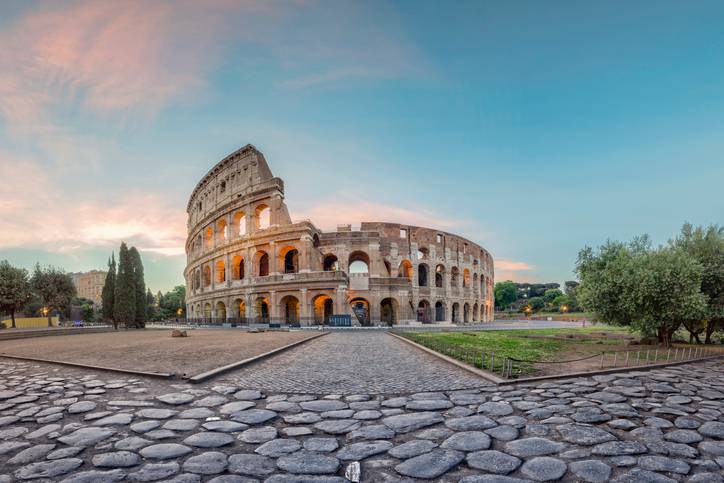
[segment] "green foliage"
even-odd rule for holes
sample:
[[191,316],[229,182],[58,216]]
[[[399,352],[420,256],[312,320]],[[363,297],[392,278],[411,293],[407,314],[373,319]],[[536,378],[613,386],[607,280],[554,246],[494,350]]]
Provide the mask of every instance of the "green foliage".
[[570,296],[565,294],[561,294],[556,297],[551,301],[550,305],[555,309],[560,311],[562,307],[566,306],[566,312],[571,312],[571,308],[573,304]]
[[637,238],[627,244],[609,241],[596,251],[587,247],[579,253],[576,268],[581,284],[577,289],[579,300],[584,308],[595,313],[598,320],[617,325],[630,326],[647,335],[657,335],[660,341],[669,344],[673,334],[685,320],[695,319],[703,315],[705,308],[705,298],[700,292],[702,267],[695,259],[682,250],[674,248],[664,248],[652,249],[647,236]]
[[11,314],[11,326],[15,329],[15,312],[26,304],[31,300],[31,287],[26,269],[14,267],[6,260],[0,261],[0,311]]
[[114,255],[113,253],[108,263],[108,271],[102,292],[102,312],[104,320],[114,320],[114,314],[115,285],[116,279],[116,264]]
[[31,286],[33,291],[47,309],[48,326],[51,326],[51,316],[54,311],[66,311],[76,293],[75,287],[70,276],[63,271],[50,266],[42,268],[37,263],[31,279]]
[[158,300],[160,314],[159,314],[162,319],[167,319],[179,317],[178,313],[179,309],[183,312],[185,309],[185,286],[180,285],[163,295],[159,295],[159,302]]
[[114,313],[114,326],[121,322],[131,327],[135,326],[136,308],[135,295],[136,297],[134,269],[133,264],[127,245],[123,242],[120,247],[119,254],[117,274],[115,282]]
[[157,320],[158,308],[156,300],[150,289],[147,289],[146,297],[147,317],[148,320]]
[[563,295],[563,293],[560,289],[554,288],[556,289],[549,289],[544,292],[544,294],[543,298],[546,304],[551,304],[556,297]]
[[533,312],[537,312],[541,310],[545,307],[545,301],[543,297],[534,297],[530,299],[529,298],[528,305],[531,309]]
[[129,256],[133,273],[133,280],[135,307],[134,326],[137,328],[143,328],[147,319],[147,307],[146,290],[144,276],[144,270],[141,258],[139,252],[135,247],[131,247],[129,251]]
[[86,303],[81,306],[81,314],[83,322],[87,323],[91,323],[95,321],[95,311],[92,303],[90,304]]
[[682,228],[680,235],[674,240],[670,242],[671,246],[682,250],[697,260],[702,267],[701,291],[707,298],[707,305],[704,320],[684,322],[689,329],[700,328],[703,324],[705,332],[705,343],[710,343],[712,332],[724,328],[724,227],[713,225],[706,227],[694,227],[687,222]]
[[496,282],[494,289],[495,305],[504,310],[506,308],[517,299],[517,287],[515,283],[511,281]]

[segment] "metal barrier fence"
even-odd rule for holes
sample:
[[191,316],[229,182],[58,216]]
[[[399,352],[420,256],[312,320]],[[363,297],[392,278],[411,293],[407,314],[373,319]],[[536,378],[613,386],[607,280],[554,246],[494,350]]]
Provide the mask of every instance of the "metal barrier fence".
[[453,358],[470,365],[490,372],[505,379],[515,379],[530,373],[536,364],[568,364],[588,360],[597,359],[596,370],[643,367],[656,364],[670,364],[697,360],[724,355],[724,350],[707,347],[678,347],[646,349],[619,351],[604,351],[577,359],[558,361],[525,360],[506,356],[504,351],[484,350],[469,346],[461,346],[419,336],[415,333],[395,332],[399,335],[435,351]]

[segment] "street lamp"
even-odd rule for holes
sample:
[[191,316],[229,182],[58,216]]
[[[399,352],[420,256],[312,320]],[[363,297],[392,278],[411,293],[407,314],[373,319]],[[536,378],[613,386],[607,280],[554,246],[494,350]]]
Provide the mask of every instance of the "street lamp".
[[562,313],[567,313],[568,309],[568,306],[566,305],[561,305],[560,309]]

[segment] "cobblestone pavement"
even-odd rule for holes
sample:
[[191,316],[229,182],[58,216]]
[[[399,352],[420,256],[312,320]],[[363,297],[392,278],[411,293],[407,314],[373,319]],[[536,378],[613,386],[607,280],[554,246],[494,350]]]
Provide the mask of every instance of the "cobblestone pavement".
[[268,393],[217,381],[199,385],[176,384],[42,364],[0,360],[0,482],[24,481],[103,482],[124,481],[229,482],[345,482],[359,463],[362,482],[381,482],[429,480],[460,483],[541,481],[640,482],[721,482],[724,465],[724,365],[714,361],[654,370],[540,383],[485,387],[461,391],[423,392],[400,396],[367,394],[341,396],[334,393],[314,395]]
[[241,387],[288,393],[326,393],[345,394],[368,393],[380,394],[476,388],[490,383],[455,366],[444,362],[381,331],[363,332],[334,332],[274,357],[221,378],[221,380]]

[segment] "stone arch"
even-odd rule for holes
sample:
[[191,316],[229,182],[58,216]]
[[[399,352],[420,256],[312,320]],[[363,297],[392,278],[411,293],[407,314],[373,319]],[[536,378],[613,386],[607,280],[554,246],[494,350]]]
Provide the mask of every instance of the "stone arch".
[[410,281],[412,281],[414,271],[411,263],[408,259],[403,259],[400,263],[398,270],[398,278],[406,278]]
[[356,273],[362,273],[369,274],[370,270],[370,259],[367,253],[360,251],[353,251],[349,256],[348,262],[349,270],[349,274]]
[[459,271],[458,267],[454,266],[451,270],[451,276],[450,280],[452,288],[453,287],[459,287]]
[[280,301],[280,305],[281,313],[286,324],[295,324],[299,323],[300,309],[300,305],[299,301],[295,296],[291,295],[285,295]]
[[391,297],[383,299],[380,304],[380,321],[384,324],[390,326],[395,325],[397,321],[398,305],[397,300]]
[[265,251],[259,250],[255,255],[255,268],[256,276],[262,277],[263,276],[268,276],[270,273],[270,266],[269,255]]
[[459,321],[460,314],[459,313],[459,304],[460,303],[456,302],[452,304],[452,322],[454,323],[458,323]]
[[204,231],[204,247],[207,251],[214,248],[214,233],[213,228],[209,226]]
[[264,323],[269,322],[270,312],[269,300],[264,296],[260,296],[256,298],[254,305],[255,315],[257,322]]
[[429,279],[428,272],[428,265],[423,263],[418,265],[418,286],[423,287],[427,287],[429,284],[428,277]]
[[367,299],[361,297],[357,297],[350,300],[350,304],[352,311],[354,315],[362,326],[371,326],[370,315],[370,305]]
[[429,252],[428,248],[424,247],[419,247],[416,253],[418,261],[419,260],[424,260],[429,258]]
[[271,225],[271,211],[270,207],[265,204],[261,204],[256,207],[255,212],[255,225],[257,230],[263,230],[269,228]]
[[226,280],[226,275],[225,264],[224,260],[221,259],[216,261],[215,266],[216,283],[224,283]]
[[225,302],[219,301],[216,303],[215,312],[215,320],[225,321],[227,316],[226,313],[226,307],[224,303]]
[[439,263],[436,267],[435,276],[435,287],[439,288],[443,288],[444,286],[444,281],[445,269],[444,265],[440,264]]
[[193,289],[198,291],[201,287],[201,270],[197,268],[194,272],[193,281]]
[[334,302],[331,296],[324,294],[320,294],[313,298],[312,302],[314,309],[314,320],[315,324],[320,325],[327,324],[329,319],[334,313]]
[[469,288],[470,286],[470,270],[466,268],[465,268],[463,272],[463,288]]
[[231,263],[232,273],[232,280],[240,280],[244,279],[245,275],[245,262],[243,257],[239,255],[235,255],[232,259]]
[[206,304],[205,302],[204,308],[203,319],[206,321],[210,321],[212,318],[212,308],[211,303],[207,302]]
[[246,305],[244,300],[240,298],[236,298],[232,303],[231,312],[232,317],[241,321],[245,318],[246,314]]
[[316,233],[315,233],[312,238],[313,246],[314,248],[318,248],[320,245],[320,239],[318,234]]
[[477,322],[478,321],[478,317],[479,307],[477,302],[473,305],[472,318],[473,322]]
[[392,276],[392,270],[390,262],[388,260],[384,260],[383,262],[384,264],[387,276],[390,277]]
[[234,214],[232,220],[232,230],[235,236],[242,236],[246,235],[247,230],[246,225],[246,215],[244,211],[239,211]]
[[463,322],[465,323],[469,323],[470,321],[470,305],[469,303],[465,303],[463,307]]
[[328,254],[324,256],[323,263],[323,271],[335,271],[339,270],[339,262],[337,256],[333,254]]
[[203,270],[203,281],[204,287],[209,287],[211,284],[212,280],[211,273],[211,269],[209,265],[204,265]]
[[436,322],[445,321],[445,305],[442,301],[438,300],[435,305],[435,320]]
[[430,323],[432,318],[431,315],[431,310],[430,303],[426,299],[422,299],[418,304],[417,311],[417,321],[424,323]]
[[286,246],[279,251],[279,259],[283,274],[284,273],[299,273],[299,251],[293,246]]
[[216,231],[220,236],[217,238],[225,242],[229,240],[229,233],[228,226],[226,218],[222,218],[217,221],[216,226]]

